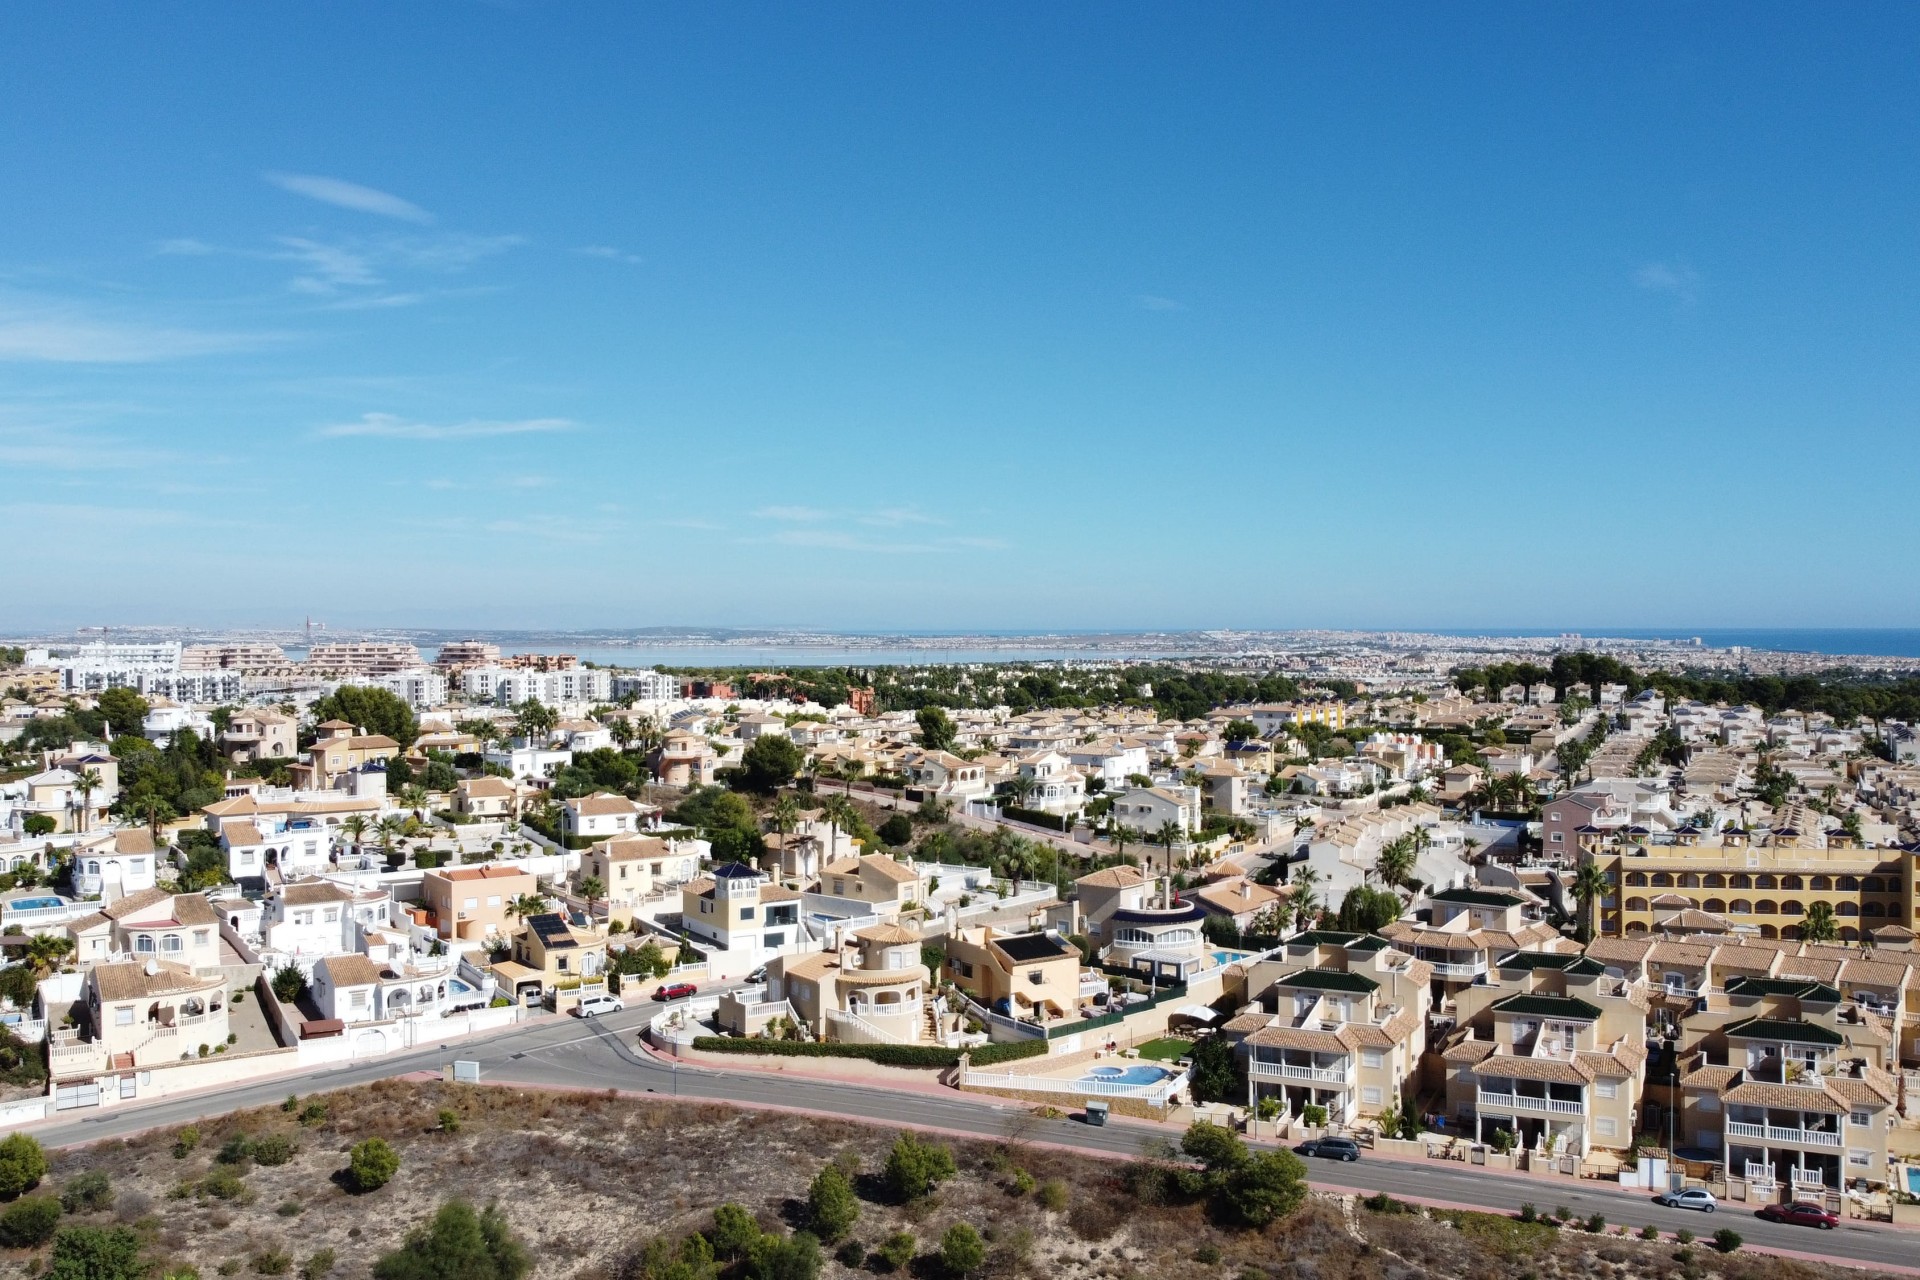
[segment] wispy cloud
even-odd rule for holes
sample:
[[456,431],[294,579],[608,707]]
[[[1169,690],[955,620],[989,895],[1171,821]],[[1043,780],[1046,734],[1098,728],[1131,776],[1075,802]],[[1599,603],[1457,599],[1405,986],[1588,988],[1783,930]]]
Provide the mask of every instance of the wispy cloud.
[[1686,304],[1692,304],[1697,300],[1701,279],[1698,273],[1684,262],[1650,262],[1633,271],[1632,280],[1636,287],[1647,291],[1667,294]]
[[332,424],[320,428],[316,434],[322,438],[375,438],[422,441],[451,441],[537,433],[557,432],[571,429],[576,425],[567,419],[545,418],[513,420],[471,420],[459,423],[434,424],[408,420],[391,414],[370,412],[363,415],[358,421]]
[[338,245],[332,245],[298,237],[280,237],[278,241],[286,250],[279,257],[302,264],[305,272],[291,281],[289,286],[297,292],[317,294],[331,294],[344,287],[372,286],[382,282],[366,254]]
[[877,509],[855,517],[859,523],[879,527],[898,527],[908,525],[940,525],[946,522],[923,512],[913,506],[897,506]]
[[748,543],[759,542],[814,549],[891,555],[904,554],[950,553],[966,550],[1003,550],[1008,545],[997,539],[973,537],[944,537],[918,542],[878,539],[844,531],[827,529],[788,529],[778,531],[766,537],[740,540]]
[[645,261],[641,256],[614,247],[602,245],[588,245],[579,247],[575,252],[587,256],[629,265],[639,265]]
[[1147,294],[1135,296],[1134,302],[1137,307],[1144,310],[1160,312],[1179,312],[1188,310],[1186,303],[1169,297]]
[[787,522],[810,523],[828,519],[831,513],[815,508],[796,505],[774,505],[760,508],[753,512],[754,516],[761,519]]
[[150,363],[252,349],[279,341],[279,335],[200,330],[135,319],[94,314],[81,306],[64,302],[0,299],[0,360],[66,363]]
[[266,181],[291,193],[337,207],[420,224],[428,224],[434,220],[432,215],[414,203],[384,191],[332,177],[281,172],[268,172],[263,175]]

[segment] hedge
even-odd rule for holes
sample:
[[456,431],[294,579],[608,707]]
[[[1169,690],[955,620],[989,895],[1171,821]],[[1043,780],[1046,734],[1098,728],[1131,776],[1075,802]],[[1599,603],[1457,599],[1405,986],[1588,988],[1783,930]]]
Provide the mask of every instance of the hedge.
[[1002,817],[1011,821],[1017,821],[1058,831],[1065,832],[1071,829],[1069,821],[1063,816],[1013,805],[1004,805],[1001,810]]
[[[929,1068],[943,1068],[956,1065],[963,1051],[939,1046],[894,1044],[863,1044],[755,1039],[704,1035],[693,1040],[693,1048],[699,1051],[776,1056],[859,1058],[890,1066]],[[973,1051],[969,1061],[977,1067],[1046,1054],[1046,1042],[1038,1038],[1014,1043],[984,1045]]]

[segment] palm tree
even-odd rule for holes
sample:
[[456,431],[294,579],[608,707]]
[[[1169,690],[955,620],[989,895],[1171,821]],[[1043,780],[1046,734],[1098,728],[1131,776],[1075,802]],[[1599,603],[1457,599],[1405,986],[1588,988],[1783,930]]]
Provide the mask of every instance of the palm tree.
[[1798,936],[1803,941],[1813,943],[1833,942],[1838,938],[1838,924],[1832,904],[1824,901],[1816,901],[1810,905],[1799,926]]
[[423,819],[425,809],[428,803],[428,793],[425,787],[417,783],[409,783],[401,789],[398,797],[405,806],[414,811],[415,817]]
[[1402,835],[1386,843],[1380,850],[1374,869],[1384,883],[1397,888],[1404,885],[1411,877],[1417,856],[1413,839],[1408,835]]
[[396,815],[389,815],[380,820],[378,824],[382,852],[390,857],[393,853],[396,841],[404,829],[404,822]]
[[29,941],[25,950],[25,957],[28,963],[37,974],[51,972],[58,967],[65,956],[73,950],[73,942],[69,939],[51,935],[35,935]]
[[1137,839],[1139,834],[1135,829],[1123,823],[1112,821],[1109,826],[1108,836],[1115,849],[1116,856],[1123,856],[1125,847],[1129,841]]
[[826,796],[821,803],[822,815],[833,827],[835,832],[833,854],[837,854],[839,838],[853,829],[858,819],[857,810],[849,798],[843,794]]
[[1609,887],[1607,877],[1594,862],[1582,862],[1575,875],[1572,886],[1572,892],[1580,908],[1578,926],[1579,940],[1583,943],[1591,941],[1594,931],[1594,904],[1605,895]]
[[1291,881],[1293,888],[1290,900],[1296,921],[1303,927],[1309,927],[1318,905],[1315,889],[1319,880],[1319,874],[1312,866],[1302,868]]
[[348,837],[357,852],[370,826],[369,820],[364,815],[356,813],[351,815],[340,824],[340,828]]
[[628,718],[618,718],[609,727],[610,735],[624,752],[634,740],[635,734],[634,726]]
[[80,821],[79,829],[84,831],[87,827],[90,815],[90,799],[92,794],[104,785],[102,776],[96,769],[88,768],[79,775],[74,784],[74,790],[79,793],[81,800],[79,815]]
[[505,910],[508,915],[524,920],[533,915],[546,913],[548,908],[545,898],[537,894],[523,894],[514,898],[506,905]]
[[576,890],[586,903],[587,915],[591,919],[594,913],[594,902],[606,895],[606,883],[599,877],[592,874],[579,878],[576,884]]
[[771,807],[770,816],[775,830],[782,840],[783,846],[787,836],[797,827],[802,807],[797,797],[790,791],[778,796]]
[[516,727],[521,737],[530,741],[551,731],[557,721],[554,711],[537,700],[529,698],[516,708]]
[[1154,832],[1152,838],[1154,842],[1162,845],[1165,850],[1166,870],[1169,877],[1172,873],[1172,850],[1175,844],[1181,841],[1185,833],[1181,825],[1175,821],[1170,819],[1163,822]]
[[166,801],[154,796],[149,796],[139,801],[136,807],[138,813],[144,818],[151,836],[157,841],[161,824],[176,817],[176,811]]
[[1011,786],[1020,807],[1025,808],[1028,800],[1033,792],[1039,785],[1038,780],[1030,775],[1021,774],[1012,779]]

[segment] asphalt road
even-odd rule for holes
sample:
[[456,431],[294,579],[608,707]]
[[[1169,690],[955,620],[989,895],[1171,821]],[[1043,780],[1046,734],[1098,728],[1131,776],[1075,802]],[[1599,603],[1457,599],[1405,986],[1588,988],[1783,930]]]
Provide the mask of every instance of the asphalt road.
[[[544,1019],[481,1041],[410,1052],[213,1093],[62,1118],[32,1131],[47,1145],[86,1143],[277,1102],[287,1095],[344,1088],[424,1070],[439,1071],[456,1059],[479,1062],[484,1081],[540,1087],[582,1087],[791,1108],[882,1124],[927,1126],[993,1140],[1045,1142],[1113,1155],[1137,1156],[1166,1134],[1120,1121],[1099,1129],[1074,1120],[1040,1120],[1026,1106],[957,1092],[938,1096],[781,1075],[668,1064],[635,1048],[639,1031],[660,1006],[649,1003],[595,1020]],[[1415,1163],[1366,1158],[1352,1164],[1308,1160],[1311,1180],[1324,1186],[1438,1200],[1510,1212],[1529,1200],[1544,1212],[1566,1207],[1582,1218],[1599,1212],[1612,1224],[1691,1230],[1703,1238],[1724,1225],[1736,1229],[1748,1243],[1820,1254],[1841,1261],[1912,1268],[1920,1255],[1910,1232],[1846,1222],[1833,1232],[1767,1223],[1731,1203],[1712,1215],[1659,1207],[1644,1195],[1607,1189],[1605,1184],[1508,1176],[1449,1162]]]

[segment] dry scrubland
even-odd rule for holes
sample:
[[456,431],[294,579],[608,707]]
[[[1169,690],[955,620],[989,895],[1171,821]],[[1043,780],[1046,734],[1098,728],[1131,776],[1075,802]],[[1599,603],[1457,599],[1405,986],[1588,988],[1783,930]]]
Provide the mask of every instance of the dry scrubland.
[[[1824,1273],[1790,1261],[1534,1225],[1478,1214],[1439,1222],[1421,1214],[1376,1212],[1338,1195],[1311,1196],[1296,1214],[1259,1232],[1216,1225],[1203,1204],[1184,1201],[1151,1164],[1126,1165],[1032,1146],[1015,1120],[1002,1142],[950,1142],[958,1173],[929,1199],[905,1206],[887,1203],[877,1180],[895,1132],[842,1122],[716,1106],[586,1095],[391,1082],[326,1096],[326,1118],[273,1108],[206,1121],[192,1150],[178,1155],[177,1129],[55,1154],[42,1192],[54,1192],[88,1170],[111,1175],[113,1208],[70,1216],[67,1223],[132,1225],[147,1241],[148,1257],[193,1265],[201,1275],[299,1274],[312,1254],[333,1249],[332,1276],[359,1277],[450,1196],[499,1205],[537,1260],[535,1277],[640,1280],[639,1251],[651,1238],[704,1230],[723,1201],[744,1205],[768,1230],[803,1226],[808,1183],[827,1161],[858,1162],[861,1214],[851,1233],[869,1256],[850,1266],[830,1247],[823,1251],[823,1277],[871,1276],[890,1267],[871,1253],[896,1232],[912,1232],[921,1253],[900,1274],[930,1280],[946,1275],[934,1252],[953,1223],[970,1222],[987,1237],[987,1257],[977,1275],[1088,1280],[1145,1276],[1356,1280],[1464,1277],[1473,1280],[1550,1280],[1561,1277],[1787,1280]],[[222,1198],[205,1190],[222,1146],[239,1133],[289,1137],[299,1148],[285,1164],[245,1167],[242,1188]],[[403,1157],[399,1175],[377,1192],[353,1195],[337,1179],[353,1143],[375,1135],[390,1141]],[[41,1269],[44,1250],[6,1252],[0,1274],[27,1277]],[[457,1130],[439,1127],[443,1109],[459,1116]]]

